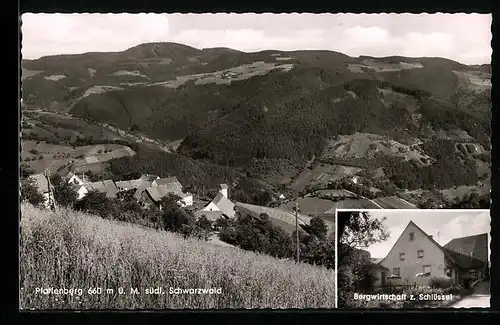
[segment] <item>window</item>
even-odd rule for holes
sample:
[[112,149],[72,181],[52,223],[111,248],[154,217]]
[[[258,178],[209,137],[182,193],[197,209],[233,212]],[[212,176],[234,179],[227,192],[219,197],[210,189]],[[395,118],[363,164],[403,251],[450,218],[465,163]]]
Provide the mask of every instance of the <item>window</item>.
[[405,260],[405,253],[400,253],[399,256],[400,261],[401,260]]
[[412,241],[414,240],[414,233],[412,232],[410,233],[409,234],[409,240]]
[[419,258],[423,258],[424,255],[424,251],[422,250],[418,250],[417,253],[417,257]]
[[446,270],[446,276],[448,277],[452,277],[452,269],[451,267],[447,267]]
[[400,276],[400,268],[393,268],[393,273],[392,271],[393,275]]
[[429,265],[424,265],[423,267],[423,271],[424,275],[430,275],[431,271],[431,266]]

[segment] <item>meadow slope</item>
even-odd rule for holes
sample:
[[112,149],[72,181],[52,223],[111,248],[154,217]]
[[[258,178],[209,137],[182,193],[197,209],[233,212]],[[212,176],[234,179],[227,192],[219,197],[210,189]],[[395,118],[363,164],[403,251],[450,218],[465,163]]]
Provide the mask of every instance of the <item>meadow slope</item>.
[[[21,208],[20,261],[20,309],[174,309],[193,308],[200,309],[223,308],[335,308],[335,272],[321,268],[303,264],[296,265],[290,261],[280,260],[230,247],[221,247],[193,239],[184,239],[174,234],[130,224],[107,220],[69,210],[62,210],[57,213],[40,210],[24,203]],[[221,288],[221,294],[169,294],[169,288]],[[82,295],[43,295],[35,292],[37,287],[51,288],[83,289]],[[163,294],[144,294],[148,287],[163,287]],[[100,287],[104,291],[100,294],[91,294],[90,289]],[[141,294],[131,294],[130,288],[137,288]],[[125,288],[125,293],[121,295],[117,293],[119,287]],[[113,294],[105,292],[109,288],[115,289]]]

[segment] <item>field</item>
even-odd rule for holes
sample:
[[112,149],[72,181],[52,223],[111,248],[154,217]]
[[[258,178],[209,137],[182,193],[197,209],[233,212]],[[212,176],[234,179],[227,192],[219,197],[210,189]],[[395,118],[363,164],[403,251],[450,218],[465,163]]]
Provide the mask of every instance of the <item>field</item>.
[[385,209],[413,209],[417,208],[416,206],[398,197],[394,196],[390,196],[388,197],[383,197],[377,198],[372,201],[374,201]]
[[[335,275],[332,271],[306,264],[295,265],[292,261],[280,260],[230,247],[221,247],[193,239],[184,239],[174,234],[65,210],[56,213],[40,210],[24,203],[21,207],[20,263],[20,308],[25,310],[44,309],[171,309],[195,308],[199,309],[222,308],[333,308],[335,304]],[[82,295],[47,295],[35,294],[35,289],[40,287],[67,288],[83,288]],[[221,294],[169,294],[170,288],[221,288]],[[161,287],[163,294],[146,294],[144,289]],[[100,287],[104,294],[89,294],[89,289]],[[130,288],[137,288],[141,294],[132,294]],[[126,290],[122,295],[117,294],[120,287]],[[115,289],[112,293],[106,289]]]
[[343,190],[339,190],[323,189],[325,190],[321,190],[315,191],[316,195],[321,198],[355,198],[356,196],[355,194],[349,191]]
[[89,168],[93,171],[98,172],[102,166],[102,163],[112,159],[128,156],[132,156],[136,153],[132,149],[126,146],[114,144],[92,145],[72,148],[72,147],[61,145],[49,144],[42,141],[36,141],[28,140],[22,142],[21,160],[26,163],[38,173],[42,172],[46,169],[50,169],[53,173],[62,166],[73,167],[79,170],[74,170],[80,172]]
[[[247,64],[223,70],[207,73],[177,76],[175,80],[171,80],[146,84],[152,86],[159,85],[171,88],[176,88],[190,81],[194,82],[196,84],[206,84],[210,83],[223,84],[229,84],[233,81],[244,80],[254,76],[267,74],[274,69],[281,69],[288,72],[293,66],[293,64],[283,64],[267,63],[263,61],[256,61],[251,64]],[[135,83],[127,85],[143,85],[147,83]]]
[[[356,134],[345,136],[339,136],[339,140],[331,140],[324,152],[323,157],[327,159],[334,157],[344,159],[367,158],[373,158],[377,154],[383,154],[389,156],[399,157],[408,160],[413,160],[420,161],[424,165],[423,161],[431,160],[429,156],[423,153],[417,145],[407,145],[380,135],[365,133],[354,133]],[[417,144],[419,140],[415,139],[415,144]]]
[[300,204],[299,205],[300,213],[311,215],[324,213],[331,209],[336,205],[333,201],[310,196],[312,197],[308,197],[300,198],[294,201],[289,202],[282,206],[283,210],[292,211],[296,203]]
[[23,119],[27,124],[32,126],[27,128],[23,128],[23,132],[27,134],[35,134],[38,138],[43,139],[46,137],[52,139],[59,139],[69,137],[70,141],[74,141],[77,137],[84,138],[91,138],[95,140],[126,140],[126,138],[118,133],[106,128],[84,120],[84,119],[61,114],[57,114],[48,112],[36,111],[23,111]]
[[334,213],[335,209],[380,209],[380,207],[376,205],[376,204],[369,200],[363,199],[345,199],[347,200],[342,200],[337,202],[333,202],[333,208],[326,212],[329,213]]
[[333,165],[325,163],[320,163],[310,168],[305,168],[294,180],[291,185],[294,189],[298,191],[302,191],[309,185],[315,185],[326,186],[328,182],[343,178],[343,177],[350,176],[354,175],[362,170],[361,168],[348,166],[337,165]]

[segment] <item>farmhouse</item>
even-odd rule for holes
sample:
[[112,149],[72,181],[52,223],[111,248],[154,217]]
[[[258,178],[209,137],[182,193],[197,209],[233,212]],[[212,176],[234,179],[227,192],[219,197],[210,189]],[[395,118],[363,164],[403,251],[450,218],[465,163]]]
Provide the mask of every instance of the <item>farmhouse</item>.
[[76,191],[77,195],[77,200],[79,200],[86,196],[88,192],[88,190],[86,186],[84,185],[75,184],[71,184],[73,189]]
[[133,189],[137,189],[143,181],[139,179],[135,180],[133,180],[119,181],[115,182],[116,186],[122,191],[127,191]]
[[85,186],[88,186],[90,190],[94,190],[105,193],[108,198],[115,198],[119,191],[119,189],[115,184],[113,180],[103,180],[105,181],[101,181],[89,183]]
[[184,207],[189,206],[193,204],[193,195],[190,193],[183,193],[182,190],[178,191],[168,187],[169,186],[161,185],[159,186],[152,186],[145,189],[143,193],[143,197],[148,204],[153,203],[158,206],[161,200],[161,199],[169,194],[173,194],[182,198],[177,203]]
[[[39,193],[43,195],[45,201],[44,202],[45,207],[50,207],[51,203],[51,196],[49,188],[49,183],[47,177],[43,174],[34,174],[29,177],[37,187]],[[52,188],[53,190],[53,186],[51,186]]]
[[71,172],[69,174],[68,172],[67,179],[68,183],[78,185],[84,185],[85,181],[84,174],[82,174],[82,178],[81,178],[75,174]]
[[234,206],[235,206],[233,202],[229,199],[228,194],[228,186],[225,184],[221,184],[220,189],[216,197],[207,205],[203,208],[194,214],[199,215],[203,214],[203,212],[212,211],[220,212],[222,216],[223,215],[229,218],[233,218],[235,214]]
[[413,222],[411,220],[405,229],[385,258],[374,264],[372,268],[372,274],[377,278],[375,285],[382,286],[389,284],[411,284],[428,285],[431,277],[446,277],[451,279],[453,283],[468,286],[471,281],[485,279],[488,275],[487,234],[458,238],[454,239],[447,244],[442,246]]

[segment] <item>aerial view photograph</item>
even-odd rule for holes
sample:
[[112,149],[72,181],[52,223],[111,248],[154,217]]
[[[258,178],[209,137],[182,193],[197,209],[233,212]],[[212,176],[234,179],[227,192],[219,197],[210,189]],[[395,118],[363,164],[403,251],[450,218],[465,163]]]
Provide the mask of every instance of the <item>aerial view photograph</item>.
[[337,304],[336,213],[339,209],[399,210],[489,210],[491,185],[491,14],[257,14],[253,13],[181,14],[72,14],[24,13],[20,19],[21,40],[20,113],[20,310],[148,309],[309,308],[335,308]]

